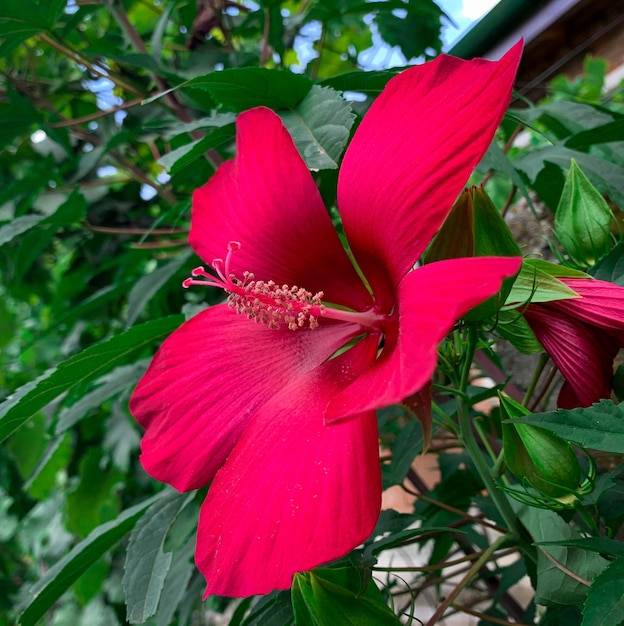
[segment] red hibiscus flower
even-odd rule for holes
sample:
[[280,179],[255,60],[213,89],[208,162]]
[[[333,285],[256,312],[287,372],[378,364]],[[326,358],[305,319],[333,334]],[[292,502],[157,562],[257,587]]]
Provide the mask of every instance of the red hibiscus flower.
[[565,378],[558,400],[558,407],[567,409],[590,406],[602,398],[609,398],[612,390],[613,361],[620,348],[624,346],[624,288],[602,280],[561,278],[559,279],[580,296],[575,298],[529,305],[524,314],[536,336]]
[[131,410],[144,429],[141,460],[148,473],[182,491],[211,485],[200,513],[195,560],[208,581],[206,594],[245,596],[290,587],[293,575],[344,555],[369,536],[379,515],[381,486],[375,410],[416,393],[430,378],[436,365],[437,346],[464,312],[498,291],[502,280],[518,271],[520,258],[477,258],[442,261],[413,269],[488,146],[508,104],[521,49],[520,43],[499,62],[465,61],[446,56],[403,72],[391,81],[364,118],[345,155],[339,175],[337,203],[357,271],[337,235],[313,179],[277,114],[263,107],[238,116],[236,158],[222,165],[208,183],[194,193],[190,244],[212,269],[197,268],[186,284],[218,285],[229,294],[227,303],[208,308],[181,326],[162,346],[131,398]]

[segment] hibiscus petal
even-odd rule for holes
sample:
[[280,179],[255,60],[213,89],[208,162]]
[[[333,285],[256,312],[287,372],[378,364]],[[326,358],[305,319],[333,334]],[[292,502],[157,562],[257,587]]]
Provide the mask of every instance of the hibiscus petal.
[[401,401],[419,390],[429,381],[436,367],[438,345],[450,331],[457,320],[470,309],[494,294],[500,289],[502,280],[517,273],[521,263],[521,258],[478,257],[435,262],[416,269],[405,276],[398,287],[398,334],[395,338],[386,334],[386,346],[374,365],[335,398],[328,407],[327,418],[330,422],[364,410],[378,408]]
[[566,380],[568,384],[563,387],[560,394],[558,404],[562,408],[575,408],[581,406],[589,406],[599,400],[610,396],[613,373],[612,364],[620,344],[606,333],[541,304],[531,304],[524,313],[527,320],[538,339]]
[[208,183],[194,192],[190,244],[206,264],[226,255],[228,242],[239,241],[242,247],[231,257],[231,270],[241,278],[244,271],[253,272],[258,280],[273,280],[279,284],[298,285],[314,293],[323,291],[327,300],[361,309],[370,303],[370,296],[356,273],[341,244],[312,177],[279,117],[269,109],[257,108],[241,114],[237,121],[237,153],[235,159],[222,165]]
[[141,461],[148,474],[183,491],[206,485],[225,461],[250,419],[287,383],[307,375],[359,332],[358,327],[345,324],[328,324],[313,331],[304,329],[295,332],[285,329],[276,330],[253,322],[235,313],[225,305],[218,305],[204,311],[185,323],[164,342],[133,394],[130,403],[130,411],[146,430],[141,443]]
[[293,575],[342,556],[362,542],[373,530],[380,511],[381,487],[376,416],[372,411],[332,426],[324,425],[323,412],[329,398],[374,358],[377,343],[366,338],[345,353],[327,362],[310,375],[286,387],[268,402],[251,422],[224,466],[217,474],[201,510],[197,538],[196,563],[208,581],[206,595],[247,596],[290,587]]
[[562,278],[559,279],[581,296],[580,298],[568,299],[543,304],[548,307],[602,329],[620,332],[624,331],[624,288],[618,285],[604,281],[592,279],[576,279]]
[[414,264],[440,226],[468,178],[486,151],[509,103],[513,83],[523,44],[518,43],[498,63],[477,59],[469,62],[442,54],[431,62],[407,70],[391,80],[365,116],[345,154],[338,182],[338,204],[349,243],[356,259],[377,294],[384,276],[377,276],[380,266],[387,268],[394,286]]

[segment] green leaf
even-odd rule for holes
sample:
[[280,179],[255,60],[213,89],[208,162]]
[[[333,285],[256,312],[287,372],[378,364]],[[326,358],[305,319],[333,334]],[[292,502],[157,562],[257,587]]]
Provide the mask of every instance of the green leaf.
[[0,227],[0,246],[1,246],[9,242],[19,235],[29,230],[44,220],[46,216],[44,215],[29,214],[15,218],[11,222]]
[[195,566],[193,560],[195,549],[196,540],[193,535],[182,548],[174,553],[174,554],[161,591],[158,611],[156,616],[157,626],[170,626],[177,608],[183,598],[192,575],[195,570]]
[[310,169],[316,171],[323,169],[337,169],[340,157],[349,139],[349,132],[355,117],[349,105],[339,93],[329,88],[314,86],[298,107],[293,111],[280,113],[282,120],[292,136],[299,151]]
[[67,494],[65,508],[67,529],[81,537],[85,537],[98,526],[115,518],[119,512],[120,502],[117,490],[117,485],[122,484],[124,476],[114,467],[104,469],[102,465],[102,452],[100,447],[91,447],[82,458],[79,465],[79,472],[80,480],[74,489]]
[[[515,280],[506,301],[506,305],[515,304],[524,304],[530,302],[544,302],[579,297],[576,293],[555,277],[552,272],[557,272],[556,276],[564,277],[570,275],[570,268],[565,268],[534,259],[524,259],[520,271]],[[573,270],[575,277],[588,275]]]
[[84,572],[107,551],[115,545],[131,530],[147,508],[164,496],[164,492],[126,510],[114,520],[102,525],[90,533],[88,537],[76,545],[68,554],[58,561],[45,573],[43,577],[26,592],[21,605],[22,612],[18,620],[19,626],[34,626],[41,617],[46,613],[80,576]]
[[138,280],[130,292],[128,300],[128,309],[126,323],[127,327],[131,326],[136,320],[142,310],[151,299],[167,282],[188,260],[192,254],[192,250],[188,249],[179,256],[173,259],[163,266]]
[[40,3],[33,0],[3,0],[0,10],[0,37],[18,37],[22,39],[36,34],[51,27],[66,4],[66,0],[52,0],[48,3],[44,0]]
[[532,212],[535,213],[535,209],[531,198],[522,178],[512,164],[507,155],[498,144],[494,139],[478,166],[478,170],[492,170],[505,176],[518,188],[525,199]]
[[593,581],[583,609],[583,619],[582,626],[621,625],[624,620],[624,596],[622,585],[624,578],[624,559],[616,559],[599,575]]
[[320,82],[320,86],[327,86],[339,91],[348,91],[373,96],[379,95],[389,81],[395,76],[406,68],[394,68],[392,69],[361,72],[363,71],[351,72],[328,78]]
[[172,176],[182,171],[189,165],[206,154],[207,151],[233,138],[235,134],[235,128],[234,124],[229,124],[214,130],[201,139],[190,142],[174,150],[160,158],[158,163],[168,170]]
[[275,110],[284,109],[294,109],[305,97],[312,87],[312,83],[305,76],[286,71],[263,68],[237,68],[214,72],[205,76],[197,77],[181,85],[186,88],[200,88],[208,91],[213,99],[228,109],[239,112],[258,106],[265,106]]
[[243,621],[241,626],[292,626],[294,622],[290,590],[274,592],[259,598],[252,608],[251,611]]
[[594,187],[573,158],[555,215],[555,230],[557,237],[574,264],[585,267],[593,264],[609,252],[611,245],[610,227],[614,220],[611,210],[603,197]]
[[126,555],[122,585],[126,599],[127,619],[130,623],[143,623],[149,617],[156,613],[164,583],[172,561],[172,552],[165,553],[163,549],[167,535],[182,509],[193,499],[195,493],[187,494],[172,493],[154,504],[143,516],[131,533]]
[[569,148],[583,151],[594,145],[605,143],[620,141],[624,141],[624,117],[597,127],[577,133],[566,140],[565,146]]
[[35,380],[24,385],[0,405],[0,443],[27,422],[43,407],[78,383],[94,380],[124,362],[129,356],[170,333],[184,320],[180,314],[155,320],[132,328],[103,342],[91,346],[56,367],[49,370]]
[[535,354],[543,351],[542,347],[524,316],[520,314],[518,310],[500,310],[498,314],[496,329],[500,336],[507,340],[520,352],[524,354]]
[[[406,15],[399,15],[392,13],[381,12],[374,18],[380,34],[384,41],[391,46],[398,46],[405,57],[408,60],[428,54],[430,50],[441,53],[442,45],[440,34],[442,26],[440,19],[443,12],[432,2],[421,2],[417,3],[405,3],[403,9],[408,11]],[[437,9],[436,14],[427,9],[432,6]],[[424,10],[419,10],[420,6]]]
[[363,582],[360,573],[353,567],[338,567],[336,568],[318,568],[304,574],[296,574],[292,586],[293,607],[297,626],[324,626],[328,624],[335,626],[368,626],[372,624],[380,626],[397,626],[401,623],[387,605],[381,593],[371,578]]
[[616,404],[609,400],[604,399],[590,407],[567,410],[561,409],[556,411],[536,414],[516,419],[515,421],[535,425],[549,430],[562,438],[576,443],[587,448],[624,455],[624,406]]
[[424,440],[422,428],[419,422],[415,421],[411,421],[402,428],[396,437],[392,445],[392,459],[390,463],[382,465],[383,490],[393,485],[402,484],[409,469],[416,456],[422,452]]
[[[85,216],[87,203],[83,196],[78,192],[73,192],[69,195],[61,194],[49,194],[49,197],[53,195],[57,204],[52,213],[48,215],[44,214],[29,214],[15,218],[10,222],[0,228],[0,246],[4,245],[16,237],[28,231],[32,228],[38,225],[51,225],[58,229],[81,219]],[[43,197],[38,199],[37,203],[38,207],[41,203]]]
[[624,287],[624,240],[611,250],[611,252],[598,262],[590,271],[594,278],[614,283]]
[[618,540],[606,537],[582,537],[582,538],[550,542],[540,542],[540,545],[556,545],[576,548],[609,555],[615,558],[619,558],[624,559],[624,543]]
[[109,398],[134,385],[145,371],[148,363],[143,359],[136,363],[119,367],[96,381],[99,386],[93,390],[82,395],[80,399],[70,406],[64,408],[60,411],[54,434],[59,435],[72,427],[90,411],[101,406]]
[[514,166],[522,171],[529,177],[530,181],[534,182],[541,171],[545,168],[547,163],[555,164],[560,168],[567,169],[572,159],[576,161],[593,185],[597,188],[599,192],[607,194],[620,208],[624,208],[624,168],[593,154],[588,154],[567,148],[561,145],[555,145],[530,152],[527,156],[514,160]]
[[[549,545],[538,550],[536,591],[535,602],[548,606],[574,605],[582,601],[587,593],[588,587],[568,575],[543,553],[547,551],[555,561],[585,580],[590,582],[608,565],[608,561],[593,553],[560,545]],[[521,521],[537,543],[563,541],[580,538],[577,532],[554,512],[543,509],[512,503],[513,507],[517,509]]]

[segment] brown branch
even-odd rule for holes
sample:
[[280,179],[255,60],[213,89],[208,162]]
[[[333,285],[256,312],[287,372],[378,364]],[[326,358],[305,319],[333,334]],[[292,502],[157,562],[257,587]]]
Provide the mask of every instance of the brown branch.
[[499,624],[503,626],[529,626],[529,625],[518,623],[520,622],[512,622],[476,611],[464,606],[453,603],[452,602],[451,607],[458,611],[478,618],[484,621],[490,622],[495,624]]
[[61,122],[47,124],[50,128],[60,128],[83,124],[109,115],[121,110],[133,107],[144,101],[144,98],[141,97],[110,108],[108,109],[99,111],[95,113],[78,118],[68,119]]
[[270,12],[266,7],[264,10],[264,24],[261,47],[260,58],[259,64],[263,68],[270,56],[270,47],[268,42],[270,30]]
[[83,65],[93,73],[109,80],[118,86],[133,94],[142,98],[146,96],[133,86],[127,83],[112,73],[106,68],[100,68],[76,52],[44,33],[39,34],[40,39],[61,53],[79,64]]
[[163,235],[184,234],[188,234],[188,229],[174,229],[164,228],[160,229],[156,228],[152,229],[136,228],[106,227],[93,225],[87,222],[86,224],[87,228],[95,232],[120,235],[120,234],[137,235]]
[[[135,48],[141,53],[148,54],[145,44],[141,37],[129,20],[124,8],[121,3],[117,4],[111,0],[111,10],[121,28],[125,33]],[[188,123],[193,121],[193,117],[188,110],[179,100],[176,94],[169,91],[171,87],[167,81],[155,72],[152,73],[154,80],[160,91],[165,92],[164,99],[174,112],[177,117],[184,123]],[[206,152],[206,157],[216,169],[223,161],[220,154],[215,149],[211,149]],[[203,134],[198,130],[192,130],[188,132],[194,140],[202,139]]]

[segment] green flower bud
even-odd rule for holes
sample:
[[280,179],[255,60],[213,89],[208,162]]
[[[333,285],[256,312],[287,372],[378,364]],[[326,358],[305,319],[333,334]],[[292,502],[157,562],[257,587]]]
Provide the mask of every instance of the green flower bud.
[[[502,422],[504,460],[507,468],[524,483],[529,485],[543,495],[568,505],[573,503],[579,490],[582,474],[579,461],[570,444],[547,430],[533,425],[521,423]],[[523,406],[506,397],[501,397],[501,409],[503,420],[530,414]]]
[[[482,187],[472,187],[462,191],[425,255],[425,263],[446,259],[469,257],[492,256],[501,256],[506,257],[521,256],[521,251],[502,216]],[[479,321],[492,317],[504,302],[514,282],[514,276],[505,280],[499,293],[473,309],[464,318],[470,321]]]
[[606,201],[585,175],[574,160],[572,160],[555,216],[555,233],[572,263],[580,267],[589,267],[609,252],[612,240],[610,232],[611,227],[615,222],[614,217]]

